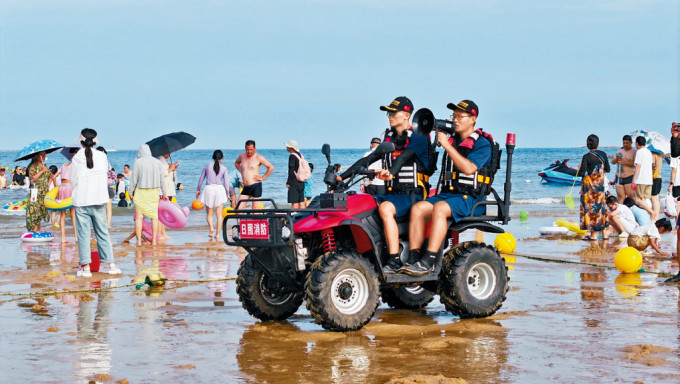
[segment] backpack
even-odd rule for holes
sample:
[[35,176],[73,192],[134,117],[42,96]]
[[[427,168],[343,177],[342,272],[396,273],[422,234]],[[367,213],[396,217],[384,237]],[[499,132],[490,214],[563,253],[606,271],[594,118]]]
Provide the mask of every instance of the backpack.
[[311,170],[308,162],[304,158],[301,154],[297,153],[292,153],[299,159],[299,164],[298,169],[295,173],[296,177],[298,181],[303,182],[307,180],[311,177]]

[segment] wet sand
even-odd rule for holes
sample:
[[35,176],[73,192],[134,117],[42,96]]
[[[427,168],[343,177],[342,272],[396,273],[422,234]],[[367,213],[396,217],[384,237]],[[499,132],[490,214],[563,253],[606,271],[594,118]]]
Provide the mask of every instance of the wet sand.
[[[395,310],[381,304],[373,320],[361,331],[349,333],[327,332],[314,322],[304,305],[286,322],[258,322],[242,309],[235,292],[234,278],[245,252],[207,239],[207,229],[194,227],[184,231],[171,231],[172,239],[156,248],[119,244],[130,232],[123,229],[112,233],[117,263],[125,274],[115,279],[97,272],[90,279],[75,278],[77,259],[74,246],[21,244],[17,238],[7,235],[0,239],[3,249],[0,261],[0,309],[0,367],[4,379],[31,382],[82,382],[131,383],[158,382],[335,383],[526,383],[559,382],[680,383],[680,285],[666,284],[656,273],[621,274],[613,268],[613,255],[625,243],[615,239],[591,245],[575,236],[539,237],[537,229],[551,218],[539,216],[528,223],[511,222],[507,229],[519,239],[515,255],[506,255],[511,281],[507,300],[497,314],[485,319],[462,320],[446,311],[437,298],[422,312]],[[101,292],[73,292],[29,298],[5,294],[102,288],[121,287]],[[138,290],[132,285],[159,273],[171,280],[156,288],[145,285]],[[646,256],[644,268],[657,271],[664,258]],[[668,251],[675,245],[665,236],[661,247]],[[474,239],[474,232],[463,233],[461,240]],[[485,241],[493,243],[494,235],[486,234]]]

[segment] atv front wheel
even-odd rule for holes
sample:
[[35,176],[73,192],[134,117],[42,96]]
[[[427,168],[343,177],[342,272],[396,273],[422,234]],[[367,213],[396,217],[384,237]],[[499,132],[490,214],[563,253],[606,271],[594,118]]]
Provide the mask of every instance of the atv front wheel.
[[336,254],[331,254],[318,258],[312,266],[305,283],[305,297],[308,309],[318,323],[328,330],[345,332],[358,330],[370,321],[379,303],[379,284],[376,270],[370,262],[361,256],[353,252],[344,252]]
[[419,310],[426,307],[434,298],[435,293],[425,289],[419,285],[414,285],[410,286],[401,286],[397,287],[387,286],[382,289],[382,301],[392,308],[398,309]]
[[508,290],[508,277],[504,259],[500,255],[498,251],[492,247],[478,242],[466,242],[454,248],[444,255],[439,280],[439,291],[440,299],[448,311],[463,318],[478,318],[490,316],[500,308]]
[[[274,320],[282,320],[286,319],[295,313],[302,303],[303,295],[302,291],[297,291],[292,287],[284,287],[277,281],[268,277],[263,268],[254,260],[252,255],[248,255],[242,262],[237,274],[237,293],[244,309],[251,315],[263,321]],[[267,252],[266,248],[263,252]]]

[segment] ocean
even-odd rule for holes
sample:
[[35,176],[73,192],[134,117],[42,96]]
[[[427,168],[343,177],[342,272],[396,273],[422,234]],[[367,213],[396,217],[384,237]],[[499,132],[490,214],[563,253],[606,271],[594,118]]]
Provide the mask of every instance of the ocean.
[[[578,217],[578,209],[568,210],[564,203],[564,196],[570,192],[571,185],[548,183],[543,183],[537,174],[546,167],[556,160],[573,159],[568,163],[575,168],[583,155],[588,151],[584,148],[516,148],[513,157],[511,203],[511,216],[517,216],[519,211],[526,211],[533,215],[545,216]],[[198,150],[186,149],[173,154],[171,160],[181,162],[177,171],[178,182],[182,183],[186,189],[177,192],[176,198],[181,206],[190,206],[195,197],[196,186],[202,169],[211,159],[213,150]],[[280,205],[286,206],[286,187],[288,152],[283,149],[261,149],[257,151],[270,161],[275,167],[273,174],[263,183],[263,197],[272,198]],[[327,189],[322,180],[328,162],[320,149],[305,148],[301,151],[308,161],[315,165],[313,191],[315,195],[323,192]],[[344,169],[362,157],[368,149],[331,149],[331,163],[341,163]],[[119,150],[114,152],[109,152],[109,160],[118,174],[126,163],[133,167],[136,151],[130,150]],[[10,215],[3,212],[0,216],[0,236],[9,230],[13,233],[24,227],[24,216]],[[114,226],[132,227],[132,209],[114,207]],[[0,190],[0,203],[4,204],[24,199],[28,195],[26,190],[6,190]],[[0,166],[13,168],[17,165],[27,166],[29,161],[13,162],[17,151],[0,151]],[[224,154],[224,163],[232,177],[235,173],[234,162],[242,150],[222,150]],[[497,173],[494,186],[503,198],[503,184],[505,180],[506,155],[504,146],[501,168]],[[67,160],[57,152],[48,155],[46,164],[60,166]],[[205,213],[190,215],[189,225],[205,225]],[[665,163],[662,173],[665,187],[670,177],[670,167]],[[618,148],[602,148],[611,157]],[[578,202],[578,185],[572,194]],[[613,180],[616,166],[608,175]],[[433,177],[434,181],[438,176],[438,170]]]

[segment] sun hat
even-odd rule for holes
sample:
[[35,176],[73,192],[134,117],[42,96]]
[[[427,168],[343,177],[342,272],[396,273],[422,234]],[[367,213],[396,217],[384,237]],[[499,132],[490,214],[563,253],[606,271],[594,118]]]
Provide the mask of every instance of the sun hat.
[[297,141],[291,140],[286,143],[285,144],[286,148],[291,148],[297,152],[299,152],[299,149]]

